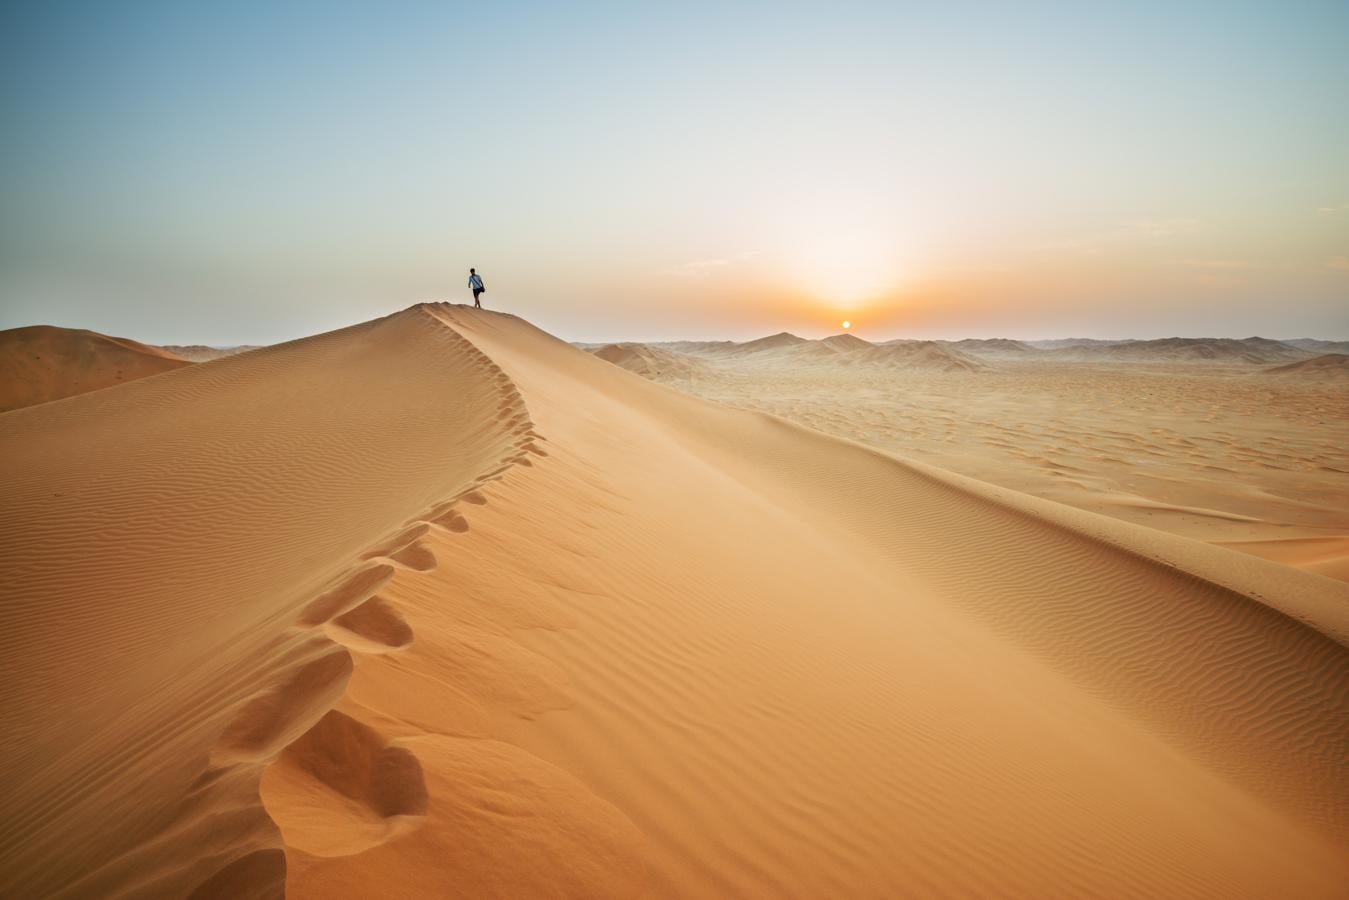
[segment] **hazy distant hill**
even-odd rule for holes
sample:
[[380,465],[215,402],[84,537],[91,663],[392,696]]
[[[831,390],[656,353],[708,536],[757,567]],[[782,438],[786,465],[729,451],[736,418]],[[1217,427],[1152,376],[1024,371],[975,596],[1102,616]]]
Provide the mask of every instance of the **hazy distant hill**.
[[0,331],[0,412],[47,402],[135,380],[192,364],[167,350],[87,330],[40,325]]
[[1286,377],[1298,377],[1325,380],[1336,380],[1349,379],[1349,354],[1331,353],[1295,362],[1270,367],[1262,370],[1259,374]]
[[736,346],[734,341],[725,340],[723,341],[688,341],[658,342],[648,343],[647,346],[657,347],[682,353],[711,352],[727,349]]
[[1349,341],[1334,341],[1305,338],[1285,340],[1284,343],[1306,350],[1322,353],[1349,353]]
[[1122,341],[1081,338],[1067,338],[1065,339],[1035,340],[1022,342],[1033,349],[1051,350],[1084,347],[1104,347],[1126,342]]
[[976,372],[989,368],[985,362],[944,342],[928,341],[900,341],[877,345],[872,345],[870,349],[858,355],[858,361],[865,364],[894,369],[920,370],[944,372]]
[[944,372],[976,372],[988,367],[983,361],[941,342],[904,340],[874,344],[847,332],[812,341],[783,331],[777,334],[741,343],[727,342],[672,342],[656,344],[581,345],[602,357],[642,374],[695,371],[690,362],[724,368],[742,366],[765,368],[781,366],[800,368],[840,366],[898,370],[920,370]]
[[855,335],[846,333],[841,333],[821,339],[820,343],[841,351],[848,352],[867,349],[876,346],[871,343],[860,338]]
[[[1164,363],[1269,366],[1306,360],[1319,352],[1313,345],[1339,346],[1337,342],[1298,339],[1292,343],[1262,337],[1238,338],[1171,338],[1140,340],[1103,340],[1084,338],[1024,341],[1001,338],[925,341],[902,338],[874,344],[849,332],[813,340],[782,332],[746,342],[700,341],[577,345],[594,352],[602,348],[621,348],[622,360],[613,360],[633,370],[685,371],[689,361],[701,360],[713,365],[742,365],[760,367],[787,365],[802,367],[836,365],[947,372],[975,372],[1020,361],[1106,363]],[[616,355],[621,351],[609,349],[605,353]]]
[[951,342],[941,342],[961,352],[978,356],[997,357],[1009,357],[1016,358],[1035,354],[1037,350],[1024,342],[1010,339],[995,338],[993,339],[967,339]]
[[589,350],[596,356],[635,373],[654,380],[679,379],[687,378],[707,368],[707,363],[687,355],[660,347],[638,343],[625,342],[598,346]]
[[244,345],[221,348],[202,345],[162,345],[161,349],[165,350],[180,358],[194,362],[204,362],[233,355],[254,349],[258,349],[260,345]]
[[776,351],[812,343],[806,339],[786,332],[781,332],[776,334],[742,343],[731,345],[725,349],[738,355],[747,355],[759,353],[765,351]]
[[1262,365],[1303,359],[1310,355],[1309,351],[1272,339],[1253,337],[1244,339],[1212,338],[1173,338],[1111,342],[1097,342],[1079,341],[1056,347],[1046,347],[1044,357],[1080,361],[1125,362],[1214,362]]

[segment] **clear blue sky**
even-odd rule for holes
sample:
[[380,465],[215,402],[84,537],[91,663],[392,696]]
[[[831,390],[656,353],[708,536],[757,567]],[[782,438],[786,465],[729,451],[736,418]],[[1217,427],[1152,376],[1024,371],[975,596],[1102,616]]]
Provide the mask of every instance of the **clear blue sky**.
[[429,299],[465,300],[468,265],[485,274],[489,300],[570,339],[746,337],[779,330],[829,333],[847,316],[865,337],[1251,335],[1349,337],[1349,3],[1118,3],[538,4],[7,4],[1,14],[0,328],[45,321],[159,342],[266,342],[329,329]]

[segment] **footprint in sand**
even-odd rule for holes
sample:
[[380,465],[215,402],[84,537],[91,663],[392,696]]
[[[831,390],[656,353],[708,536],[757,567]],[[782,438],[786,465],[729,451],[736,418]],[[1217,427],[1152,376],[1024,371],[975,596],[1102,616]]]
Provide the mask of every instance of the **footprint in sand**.
[[286,674],[280,684],[246,703],[223,733],[212,756],[215,764],[248,761],[259,762],[267,759],[308,730],[321,715],[339,700],[353,671],[353,661],[347,650],[325,639],[315,642],[314,647],[320,654],[297,666]]
[[427,813],[428,793],[421,763],[411,749],[389,742],[375,730],[339,710],[330,710],[311,728],[287,747],[262,776],[261,792],[269,814],[277,824],[287,845],[315,856],[329,858],[354,855],[381,844],[416,827]]
[[392,579],[395,571],[393,566],[387,563],[376,563],[357,570],[340,581],[336,586],[325,592],[308,604],[298,619],[299,624],[309,626],[321,625],[366,601]]
[[382,654],[406,648],[412,644],[414,637],[413,631],[401,614],[387,601],[376,595],[356,608],[329,623],[326,630],[330,638],[354,651],[370,654]]
[[415,571],[424,572],[435,570],[437,563],[436,557],[430,548],[419,542],[415,542],[388,556],[402,567]]

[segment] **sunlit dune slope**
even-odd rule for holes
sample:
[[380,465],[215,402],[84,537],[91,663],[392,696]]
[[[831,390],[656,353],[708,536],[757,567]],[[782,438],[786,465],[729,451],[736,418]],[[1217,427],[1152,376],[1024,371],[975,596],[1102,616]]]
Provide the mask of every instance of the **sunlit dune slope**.
[[448,897],[1338,896],[1349,879],[1349,608],[1344,585],[1260,560],[1001,490],[762,416],[709,404],[635,376],[506,315],[427,305],[372,323],[0,419],[8,479],[3,520],[5,745],[0,894],[258,896]]
[[49,326],[30,326],[0,331],[0,412],[38,404],[139,379],[189,365],[188,361],[166,350],[90,331]]

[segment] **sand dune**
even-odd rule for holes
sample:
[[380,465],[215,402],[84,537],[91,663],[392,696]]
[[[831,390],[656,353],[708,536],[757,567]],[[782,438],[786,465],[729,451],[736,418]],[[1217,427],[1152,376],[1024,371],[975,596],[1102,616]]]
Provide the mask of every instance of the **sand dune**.
[[935,372],[976,372],[986,369],[987,365],[978,358],[942,342],[926,341],[898,341],[875,346],[864,353],[857,354],[860,363],[892,369],[921,370]]
[[1296,362],[1270,367],[1263,370],[1261,374],[1300,378],[1322,378],[1334,380],[1341,380],[1349,377],[1349,354],[1331,353]]
[[820,343],[834,348],[844,352],[850,352],[866,350],[875,347],[872,343],[864,340],[850,333],[840,333],[820,339]]
[[782,332],[740,344],[733,344],[725,345],[713,344],[714,348],[731,350],[741,355],[767,350],[777,350],[802,346],[811,342],[806,339],[787,332]]
[[1263,365],[1306,358],[1308,351],[1279,341],[1258,337],[1242,339],[1210,338],[1173,338],[1108,342],[1071,342],[1065,346],[1046,348],[1050,354],[1063,359],[1128,362],[1224,362],[1240,364]]
[[0,412],[43,403],[127,382],[179,368],[188,364],[187,360],[168,351],[123,338],[112,337],[91,331],[50,326],[31,326],[0,331]]
[[355,612],[400,560],[362,561],[362,553],[418,516],[508,467],[528,442],[528,417],[509,379],[462,338],[421,311],[184,370],[121,388],[0,415],[0,442],[6,463],[2,532],[4,733],[0,896],[179,896],[213,879],[219,896],[246,884],[278,883],[284,866],[277,832],[257,798],[262,767],[316,723],[340,696],[353,668],[350,653],[325,635],[320,618]]
[[1287,340],[1283,342],[1301,349],[1321,354],[1330,353],[1340,353],[1349,354],[1349,341],[1331,341],[1318,339],[1303,338]]
[[[948,372],[974,372],[986,367],[983,362],[945,342],[900,340],[876,345],[847,332],[816,340],[810,340],[785,332],[746,342],[674,342],[655,344],[623,344],[623,361],[615,360],[624,367],[659,381],[664,379],[658,366],[624,364],[635,353],[659,354],[663,353],[716,365],[747,366],[759,368],[790,367],[849,367],[884,369],[917,369]],[[603,358],[608,358],[599,346],[583,345]],[[676,369],[676,363],[667,362],[665,368]]]
[[1227,547],[1278,561],[1343,581],[1349,581],[1349,535],[1328,537],[1288,538],[1264,541],[1235,541],[1222,544]]
[[635,376],[506,315],[426,305],[386,319],[0,418],[7,481],[3,516],[4,782],[0,797],[0,894],[7,896],[278,896],[309,897],[1338,896],[1349,879],[1349,589],[1329,579],[970,480],[766,416],[711,404]]
[[195,362],[204,362],[222,358],[250,350],[258,349],[258,345],[243,345],[227,347],[215,347],[203,345],[165,345],[159,348],[179,358]]
[[1021,341],[998,338],[992,339],[967,339],[951,342],[950,346],[960,351],[978,356],[1002,357],[1007,356],[1019,358],[1036,352],[1035,348]]
[[639,343],[618,343],[599,346],[591,350],[595,356],[642,376],[660,380],[673,380],[686,379],[707,369],[705,362],[684,353]]

